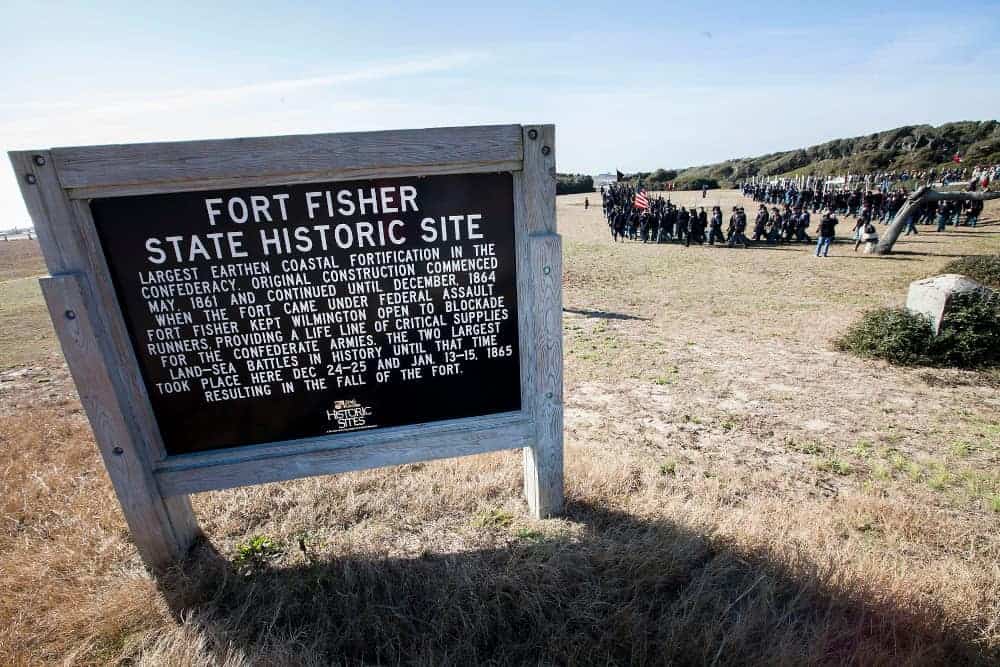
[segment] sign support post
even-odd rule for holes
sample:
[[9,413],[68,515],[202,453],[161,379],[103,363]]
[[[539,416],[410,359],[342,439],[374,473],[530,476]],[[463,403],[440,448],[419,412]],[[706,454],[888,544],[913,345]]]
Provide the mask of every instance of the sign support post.
[[535,518],[544,518],[560,513],[563,506],[563,411],[562,296],[561,289],[562,269],[561,240],[556,231],[554,126],[524,127],[524,192],[536,194],[536,201],[525,201],[530,233],[529,250],[531,273],[536,278],[532,286],[536,390],[534,407],[536,428],[534,445],[524,448],[524,476],[525,494],[530,511]]
[[114,338],[124,339],[124,331],[114,331],[118,306],[106,293],[102,298],[84,277],[97,269],[87,261],[100,261],[100,256],[84,249],[73,213],[73,205],[61,188],[47,150],[10,154],[28,210],[34,220],[41,248],[51,275],[39,281],[59,341],[134,542],[145,563],[153,570],[161,570],[187,553],[200,531],[187,494],[164,497],[153,478],[152,467],[146,457],[148,441],[142,427],[156,429],[153,423],[140,424],[132,400],[134,389],[126,385],[127,364],[135,360],[118,356],[132,354],[130,349],[111,349]]
[[[9,154],[51,275],[40,281],[51,318],[134,542],[147,566],[156,572],[184,556],[200,532],[188,494],[218,489],[508,449],[523,449],[524,491],[532,517],[554,516],[563,508],[563,435],[561,243],[555,227],[555,127],[509,125],[15,151]],[[298,322],[289,315],[312,301],[285,287],[293,280],[309,289],[328,289],[312,306],[320,316],[353,316],[347,329]],[[269,336],[243,303],[274,307],[275,342],[313,341],[305,351],[272,352],[248,339]],[[366,282],[342,271],[373,262],[426,287],[402,287],[387,275]],[[357,206],[397,213],[382,220],[337,209],[334,194],[357,192]],[[248,206],[222,209],[226,198],[248,201],[268,224],[247,225]],[[340,361],[359,358],[370,352],[368,370],[342,371]],[[416,294],[413,312],[386,305],[382,295],[397,299]],[[155,303],[138,288],[152,284],[173,298]],[[330,247],[303,240],[317,230],[332,230]],[[417,352],[404,351],[407,334],[427,345]],[[285,269],[289,254],[305,268]],[[358,306],[341,305],[351,293]],[[207,386],[224,379],[226,390]],[[190,257],[178,249],[189,240]],[[267,274],[257,282],[250,269]],[[357,385],[342,380],[351,371]]]

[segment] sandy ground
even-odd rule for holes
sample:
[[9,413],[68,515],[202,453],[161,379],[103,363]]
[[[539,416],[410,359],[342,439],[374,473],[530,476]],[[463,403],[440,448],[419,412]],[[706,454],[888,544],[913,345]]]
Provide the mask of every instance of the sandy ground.
[[[832,350],[831,340],[869,307],[903,304],[909,281],[934,274],[953,257],[999,250],[1000,236],[995,204],[984,228],[902,238],[892,258],[878,258],[853,252],[853,242],[836,245],[830,258],[816,259],[809,245],[740,249],[612,242],[599,207],[583,210],[584,195],[559,198],[559,226],[567,241],[565,316],[567,359],[567,429],[586,440],[623,443],[648,442],[698,463],[692,471],[726,461],[749,475],[758,470],[782,471],[780,484],[796,484],[811,493],[826,492],[851,480],[816,468],[811,456],[799,453],[802,441],[835,455],[861,443],[891,445],[918,459],[937,460],[953,440],[989,436],[982,424],[996,424],[1000,403],[996,387],[970,372],[889,368],[886,364],[858,360]],[[744,205],[750,211],[751,202],[735,191],[723,191],[703,200],[700,193],[671,193],[677,205]],[[996,464],[997,449],[991,445],[981,463]],[[871,468],[870,460],[847,457],[854,467]]]

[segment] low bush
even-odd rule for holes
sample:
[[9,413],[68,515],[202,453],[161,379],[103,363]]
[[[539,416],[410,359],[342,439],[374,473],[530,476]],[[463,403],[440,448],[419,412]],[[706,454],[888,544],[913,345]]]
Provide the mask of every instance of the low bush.
[[834,343],[838,350],[853,352],[859,356],[883,359],[895,364],[908,365],[920,364],[924,360],[933,332],[930,321],[925,317],[900,308],[882,308],[868,312],[840,338]]
[[699,190],[706,186],[709,189],[717,189],[720,187],[717,179],[704,177],[686,177],[682,174],[675,182],[676,189],[689,190]]
[[678,174],[678,170],[668,170],[661,168],[659,168],[649,174],[646,180],[651,182],[664,183],[671,181],[677,178]]
[[982,284],[1000,290],[1000,255],[982,255],[980,256],[969,256],[956,259],[948,263],[944,268],[944,273],[954,273],[964,275]]
[[590,193],[594,191],[593,180],[591,176],[583,174],[557,174],[556,190],[557,195],[562,194]]
[[939,335],[931,339],[930,352],[936,365],[953,366],[964,368],[972,368],[1000,364],[1000,312],[997,308],[997,303],[973,293],[956,296],[951,309],[944,317]]
[[868,312],[835,343],[837,349],[851,352],[863,357],[884,359],[892,363],[902,365],[948,366],[963,368],[979,368],[1000,364],[1000,316],[996,304],[977,294],[958,295],[943,320],[939,334],[935,336],[929,320],[924,316],[896,308],[883,308]]

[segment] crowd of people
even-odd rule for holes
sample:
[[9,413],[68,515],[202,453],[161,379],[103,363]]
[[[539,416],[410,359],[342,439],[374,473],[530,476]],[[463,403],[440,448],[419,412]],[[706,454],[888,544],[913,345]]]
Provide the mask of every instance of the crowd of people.
[[775,206],[769,212],[763,205],[755,216],[752,228],[748,231],[748,217],[743,207],[733,206],[726,223],[720,206],[704,207],[679,207],[661,195],[652,197],[630,185],[619,183],[601,189],[603,210],[614,241],[637,240],[646,243],[683,243],[687,246],[719,243],[731,246],[741,245],[748,248],[751,243],[765,243],[779,244],[797,242],[811,243],[812,239],[808,233],[811,217],[809,210],[800,206],[793,208],[786,204],[781,211]]
[[[808,186],[817,190],[842,188],[851,189],[858,188],[879,190],[885,193],[894,188],[915,189],[924,185],[938,185],[945,186],[957,183],[964,184],[971,190],[986,190],[1000,178],[1000,164],[959,167],[937,168],[918,170],[883,171],[860,174],[845,174],[835,177],[819,176],[815,175],[801,176],[792,179],[802,187]],[[741,182],[742,186],[762,185],[770,181],[775,177],[763,176],[748,177]]]
[[[661,195],[653,196],[629,183],[613,183],[601,189],[603,211],[614,242],[630,240],[651,243],[715,244],[748,247],[753,244],[813,243],[810,229],[813,215],[817,215],[816,238],[816,255],[827,256],[840,216],[855,219],[851,231],[856,250],[864,243],[873,244],[878,241],[877,223],[889,224],[905,203],[908,193],[905,183],[914,180],[921,186],[924,179],[942,178],[969,179],[967,187],[972,190],[987,189],[1000,174],[1000,165],[960,170],[869,174],[862,177],[844,177],[837,185],[822,177],[804,177],[777,179],[754,178],[741,184],[742,193],[759,205],[751,222],[743,206],[733,206],[726,221],[721,206],[678,206]],[[918,224],[934,224],[939,232],[951,225],[976,226],[983,207],[983,201],[926,201],[906,222],[905,235],[918,234]]]
[[[891,189],[841,188],[817,187],[808,179],[778,179],[768,182],[742,184],[742,193],[762,205],[780,205],[817,212],[823,210],[869,222],[880,222],[884,224],[891,222],[906,200],[908,193],[902,186]],[[907,220],[906,235],[918,233],[917,224],[937,224],[937,231],[942,231],[949,225],[967,225],[975,228],[983,208],[983,201],[972,200],[963,202],[943,201],[928,201],[921,205],[916,214]],[[988,187],[989,183],[978,182],[975,188],[970,181],[969,190]]]

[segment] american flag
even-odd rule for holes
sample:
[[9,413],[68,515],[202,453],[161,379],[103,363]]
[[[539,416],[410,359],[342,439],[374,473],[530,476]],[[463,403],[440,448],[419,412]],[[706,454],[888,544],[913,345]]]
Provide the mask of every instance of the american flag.
[[635,195],[633,203],[634,208],[645,210],[649,210],[649,202],[644,190],[640,188]]
[[957,163],[961,163],[962,162],[962,158],[960,154],[956,153],[952,158],[953,162]]

